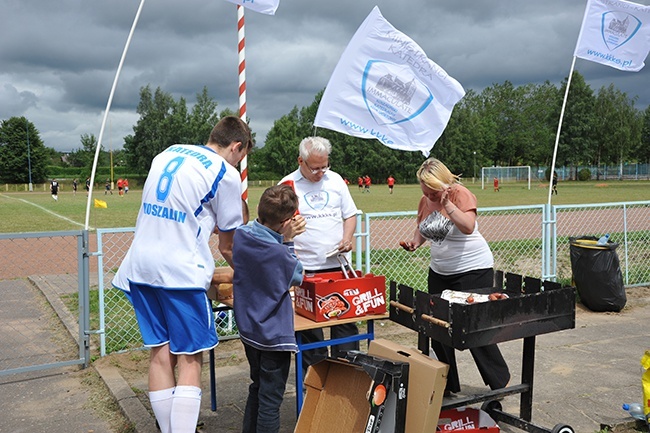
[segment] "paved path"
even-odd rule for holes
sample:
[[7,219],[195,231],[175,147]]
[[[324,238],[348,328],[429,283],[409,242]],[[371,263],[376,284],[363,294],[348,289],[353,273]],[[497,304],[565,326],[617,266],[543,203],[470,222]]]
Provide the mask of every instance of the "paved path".
[[[577,433],[593,433],[600,430],[601,424],[618,425],[632,420],[620,408],[621,403],[642,401],[640,359],[644,351],[650,349],[650,341],[647,326],[650,321],[650,288],[636,288],[634,297],[622,313],[594,313],[578,307],[576,329],[537,336],[533,413],[533,423],[549,429],[558,423],[571,425]],[[40,432],[57,433],[114,433],[104,419],[86,403],[91,393],[88,385],[84,385],[90,372],[68,368],[55,371],[0,377],[0,433]],[[238,341],[225,342],[215,350],[221,365],[227,361],[236,364],[217,368],[219,406],[217,412],[211,412],[207,368],[205,368],[201,417],[204,432],[240,432],[248,383],[247,366]],[[155,423],[148,410],[146,399],[139,399],[133,391],[146,390],[146,369],[126,370],[118,368],[110,358],[93,364],[137,432],[156,433]],[[464,393],[483,393],[485,389],[468,351],[457,353]],[[390,339],[411,347],[415,345],[415,333],[390,321],[376,327],[377,337]],[[295,424],[295,385],[291,378],[282,410],[282,433],[292,432]],[[504,343],[501,347],[513,373],[513,383],[517,383],[521,366],[521,340]],[[519,396],[509,396],[501,403],[507,412],[517,414]],[[38,300],[38,291],[24,291],[22,302],[28,304]],[[5,321],[13,309],[0,309],[0,322]],[[39,286],[54,296],[51,285],[40,282]],[[520,430],[503,425],[503,432],[516,432]]]
[[[89,400],[92,395],[90,386],[83,383],[92,383],[92,370],[81,371],[78,367],[61,367],[50,370],[28,372],[0,376],[0,433],[64,433],[112,433],[110,426],[93,408]],[[62,361],[78,359],[78,351],[67,329],[47,303],[40,291],[25,279],[0,281],[0,370],[6,370]]]
[[[642,401],[640,359],[645,350],[650,350],[650,342],[647,324],[650,320],[650,288],[635,288],[636,297],[622,313],[595,313],[578,306],[575,329],[537,336],[536,341],[536,355],[533,409],[533,424],[549,429],[558,424],[571,425],[577,433],[595,433],[601,429],[601,424],[620,427],[632,420],[621,408],[621,403]],[[244,360],[239,365],[217,368],[217,389],[219,406],[217,412],[210,411],[208,373],[205,367],[203,385],[204,393],[201,416],[205,432],[240,431],[249,379],[245,359],[238,341],[226,342],[215,350],[222,363],[227,360]],[[469,351],[457,352],[463,390],[461,395],[481,394],[488,389],[483,385]],[[417,346],[415,333],[394,323],[387,321],[376,326],[377,337],[389,339],[411,347]],[[500,345],[513,373],[512,384],[520,383],[522,339]],[[282,433],[292,432],[295,424],[295,383],[291,377],[282,411]],[[505,412],[518,415],[519,395],[505,397],[502,403]],[[138,389],[146,389],[146,376],[141,374],[129,378],[129,385]],[[503,432],[521,432],[514,427],[502,425]]]

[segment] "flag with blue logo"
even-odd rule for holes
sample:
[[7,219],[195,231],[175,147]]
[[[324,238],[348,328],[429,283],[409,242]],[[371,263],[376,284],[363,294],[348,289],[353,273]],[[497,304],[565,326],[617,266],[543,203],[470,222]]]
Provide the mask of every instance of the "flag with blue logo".
[[355,34],[343,53],[328,83],[315,118],[314,125],[357,137],[376,139],[388,147],[401,150],[420,151],[426,156],[444,131],[455,105],[466,93],[461,85],[428,57],[421,47],[408,36],[394,28],[381,14],[376,5]]
[[650,50],[650,7],[622,0],[588,0],[582,25],[575,50],[574,56],[612,67],[620,70],[637,72],[645,66],[644,61]]
[[279,5],[279,0],[225,0],[238,5],[239,5],[257,12],[269,15],[274,15]]

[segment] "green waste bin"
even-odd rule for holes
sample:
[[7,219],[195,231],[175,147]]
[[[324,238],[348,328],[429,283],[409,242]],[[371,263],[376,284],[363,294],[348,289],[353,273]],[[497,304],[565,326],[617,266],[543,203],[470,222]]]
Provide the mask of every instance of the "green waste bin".
[[626,298],[619,258],[616,252],[617,243],[609,241],[604,245],[597,245],[597,237],[587,236],[570,238],[570,253],[573,282],[579,294],[581,303],[591,310],[598,312],[605,312],[609,311],[618,312],[622,310],[626,304]]

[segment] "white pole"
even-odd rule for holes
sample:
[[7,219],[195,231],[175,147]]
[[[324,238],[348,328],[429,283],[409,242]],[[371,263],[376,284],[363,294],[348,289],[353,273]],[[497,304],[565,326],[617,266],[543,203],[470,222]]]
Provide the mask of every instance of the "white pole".
[[[549,246],[544,253],[545,257],[543,263],[544,273],[543,278],[549,278],[557,274],[556,269],[556,229],[555,212],[552,212],[551,202],[553,178],[561,129],[567,100],[576,60],[576,56],[574,56],[572,62],[567,82],[559,120],[553,154],[551,168],[549,175],[548,201],[545,213],[547,219],[544,224],[543,235],[545,239],[543,243]],[[551,254],[553,254],[553,262],[551,260]],[[553,263],[553,269],[550,268]]]
[[576,56],[574,56],[572,62],[567,82],[564,98],[561,109],[560,117],[557,130],[556,137],[553,154],[550,175],[549,179],[548,200],[548,204],[550,207],[551,203],[553,176],[554,173],[558,147],[563,119],[571,82],[576,60]]
[[114,94],[125,58],[135,29],[145,2],[145,0],[141,0],[140,4],[138,9],[131,29],[124,48],[122,55],[114,80],[107,103],[102,122],[91,172],[90,182],[85,219],[85,230],[88,230],[89,226],[89,219],[92,200],[92,194],[99,154],[106,123]]

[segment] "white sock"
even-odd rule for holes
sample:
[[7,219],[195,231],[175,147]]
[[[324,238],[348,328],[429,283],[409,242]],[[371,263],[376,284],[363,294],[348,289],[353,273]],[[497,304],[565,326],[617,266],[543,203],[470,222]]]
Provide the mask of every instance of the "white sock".
[[149,397],[151,404],[151,406],[162,433],[171,433],[171,421],[172,399],[174,391],[174,388],[167,389],[149,392]]
[[172,400],[171,419],[171,428],[174,433],[195,433],[201,405],[201,388],[193,386],[176,386]]

